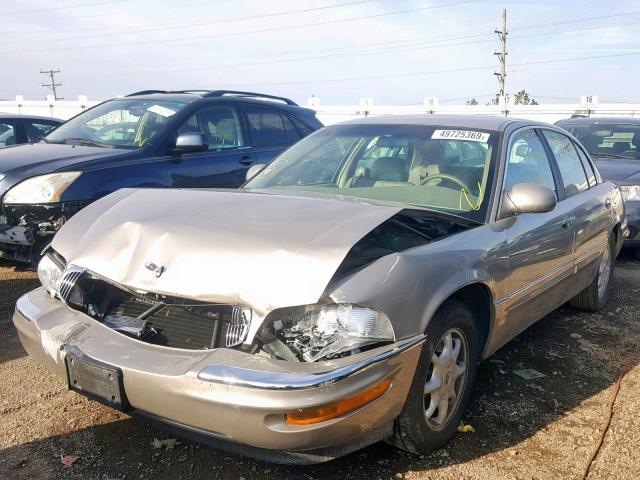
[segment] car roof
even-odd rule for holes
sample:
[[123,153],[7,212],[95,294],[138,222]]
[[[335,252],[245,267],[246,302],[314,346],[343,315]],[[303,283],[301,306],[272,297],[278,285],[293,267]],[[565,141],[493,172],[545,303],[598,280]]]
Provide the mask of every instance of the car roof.
[[560,125],[562,124],[583,125],[613,124],[640,125],[640,118],[622,117],[575,117],[577,118],[562,119],[556,123]]
[[405,125],[428,126],[443,126],[457,128],[480,129],[498,131],[504,131],[508,125],[518,124],[522,126],[553,126],[547,123],[500,116],[476,115],[455,115],[433,114],[422,114],[420,115],[384,115],[353,119],[338,123],[337,125]]
[[0,112],[0,119],[19,119],[40,120],[44,120],[58,122],[62,123],[63,120],[51,117],[40,116],[8,113],[4,113]]

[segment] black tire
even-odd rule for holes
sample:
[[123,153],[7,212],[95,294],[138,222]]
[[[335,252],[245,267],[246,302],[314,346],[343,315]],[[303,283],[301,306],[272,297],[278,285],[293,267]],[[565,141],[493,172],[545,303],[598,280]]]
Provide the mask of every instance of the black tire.
[[[480,350],[477,329],[472,312],[466,305],[456,300],[450,300],[441,306],[430,322],[425,332],[426,338],[412,384],[402,412],[397,419],[394,444],[414,454],[426,454],[442,446],[452,438],[455,433],[470,400],[475,381]],[[433,424],[433,417],[427,421],[427,412],[425,388],[427,381],[433,377],[432,357],[447,333],[452,331],[466,339],[466,373],[460,376],[461,381],[457,404],[451,405],[452,410],[447,414],[447,418],[439,425]],[[458,386],[458,379],[451,382]]]
[[636,248],[635,247],[634,252],[635,259],[640,260],[640,248]]
[[[599,288],[600,280],[602,276],[602,265],[599,263],[598,271],[590,285],[569,301],[569,305],[577,309],[594,312],[602,309],[606,304],[610,295],[611,285],[614,273],[615,265],[615,236],[612,234],[609,239],[609,254],[608,259],[609,265],[606,282],[606,287],[602,292]],[[604,256],[600,260],[602,263]]]

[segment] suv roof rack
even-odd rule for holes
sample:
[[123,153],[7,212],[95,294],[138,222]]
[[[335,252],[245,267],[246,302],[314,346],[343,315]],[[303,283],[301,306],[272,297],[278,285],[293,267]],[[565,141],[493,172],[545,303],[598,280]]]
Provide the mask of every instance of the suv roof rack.
[[281,101],[288,105],[297,106],[297,104],[288,98],[271,95],[252,92],[239,91],[227,90],[216,90],[214,91],[209,91],[202,96],[207,97],[213,97],[234,96],[255,98],[259,99],[261,98],[265,99]]
[[283,102],[288,105],[298,106],[295,102],[287,98],[271,95],[252,92],[228,90],[214,90],[196,89],[176,90],[172,91],[166,90],[158,90],[152,89],[135,92],[125,96],[127,97],[154,94],[197,94],[203,97],[213,97],[234,96],[250,98],[274,100]]
[[152,89],[150,90],[145,90],[139,91],[125,95],[125,97],[129,97],[134,96],[151,94],[160,93],[170,93],[169,91],[163,90],[156,90]]

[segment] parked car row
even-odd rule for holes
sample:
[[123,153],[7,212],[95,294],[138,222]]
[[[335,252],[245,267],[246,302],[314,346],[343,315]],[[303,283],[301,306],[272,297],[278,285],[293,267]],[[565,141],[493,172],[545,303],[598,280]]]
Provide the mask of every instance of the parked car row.
[[[35,238],[49,237],[37,270],[43,286],[19,298],[13,320],[27,353],[67,381],[71,390],[218,447],[277,462],[306,463],[325,461],[383,439],[412,453],[423,454],[443,445],[455,433],[470,400],[478,363],[536,321],[566,302],[588,311],[600,310],[608,300],[615,259],[628,233],[621,189],[603,178],[580,141],[559,126],[500,117],[446,116],[392,116],[354,120],[321,129],[312,112],[283,99],[232,92],[144,92],[99,105],[61,126],[37,144],[7,149],[14,165],[1,184],[8,235],[20,232],[30,241],[5,249],[14,258],[32,258]],[[239,189],[143,188],[138,187],[237,187],[246,175],[248,182]]]

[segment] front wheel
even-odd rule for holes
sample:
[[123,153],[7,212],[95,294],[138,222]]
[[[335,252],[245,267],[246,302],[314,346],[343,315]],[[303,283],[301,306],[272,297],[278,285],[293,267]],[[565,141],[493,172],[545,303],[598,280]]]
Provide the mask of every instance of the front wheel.
[[405,406],[397,421],[395,444],[415,454],[425,454],[444,445],[455,433],[469,402],[476,375],[476,368],[479,356],[478,334],[472,313],[467,306],[457,300],[449,300],[435,314],[426,330],[426,339]]
[[615,238],[612,234],[609,239],[608,248],[604,251],[599,264],[597,274],[590,285],[568,302],[572,307],[588,311],[599,311],[605,306],[608,300],[610,292],[610,287],[613,276],[615,263]]

